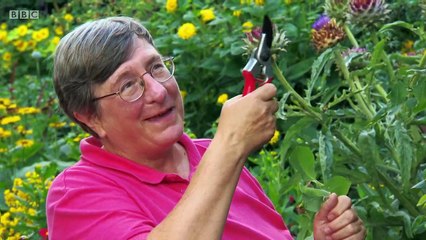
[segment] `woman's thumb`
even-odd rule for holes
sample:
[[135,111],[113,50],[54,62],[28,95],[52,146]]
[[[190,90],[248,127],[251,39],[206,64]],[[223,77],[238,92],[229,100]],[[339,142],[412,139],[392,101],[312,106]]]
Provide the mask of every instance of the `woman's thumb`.
[[338,198],[336,194],[335,193],[331,193],[328,198],[324,203],[316,215],[315,220],[318,221],[328,221],[328,219],[327,217],[331,210],[336,206],[338,202]]

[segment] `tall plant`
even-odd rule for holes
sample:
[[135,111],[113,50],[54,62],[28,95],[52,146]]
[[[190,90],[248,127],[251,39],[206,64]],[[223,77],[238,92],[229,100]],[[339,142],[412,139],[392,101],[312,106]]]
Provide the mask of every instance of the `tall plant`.
[[[426,170],[426,138],[422,128],[426,123],[426,99],[423,95],[426,91],[426,46],[425,19],[412,23],[401,21],[386,22],[390,15],[390,8],[383,0],[358,1],[328,0],[325,5],[325,13],[316,20],[311,29],[312,42],[318,54],[310,70],[311,75],[296,92],[293,84],[286,79],[285,70],[278,65],[285,54],[276,54],[273,58],[273,66],[276,77],[285,90],[281,97],[278,115],[283,121],[281,126],[286,132],[280,147],[281,165],[290,167],[294,190],[301,196],[302,216],[296,221],[309,223],[297,226],[298,239],[306,239],[310,234],[312,216],[329,192],[335,192],[352,196],[355,205],[368,228],[368,239],[409,239],[425,237]],[[391,41],[402,29],[415,37],[415,47],[408,52],[400,52],[391,47]],[[282,50],[282,46],[274,45],[273,50]]]

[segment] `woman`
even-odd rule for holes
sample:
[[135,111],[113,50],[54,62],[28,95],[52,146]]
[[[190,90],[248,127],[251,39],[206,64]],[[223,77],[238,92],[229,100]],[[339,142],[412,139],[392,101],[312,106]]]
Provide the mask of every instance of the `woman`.
[[[93,136],[81,141],[81,158],[79,162],[59,174],[50,188],[47,200],[47,211],[49,239],[293,239],[283,221],[257,182],[244,166],[247,156],[271,138],[275,129],[275,113],[279,107],[275,99],[276,89],[272,84],[266,84],[245,97],[238,96],[226,102],[222,110],[216,135],[212,140],[201,139],[193,140],[183,133],[183,105],[178,85],[173,75],[174,71],[173,59],[159,54],[148,31],[134,19],[123,17],[113,17],[86,23],[64,37],[57,47],[54,66],[54,84],[61,106],[67,115]],[[362,222],[351,207],[351,202],[349,198],[332,194],[315,218],[314,229],[316,239],[363,239],[365,232]]]

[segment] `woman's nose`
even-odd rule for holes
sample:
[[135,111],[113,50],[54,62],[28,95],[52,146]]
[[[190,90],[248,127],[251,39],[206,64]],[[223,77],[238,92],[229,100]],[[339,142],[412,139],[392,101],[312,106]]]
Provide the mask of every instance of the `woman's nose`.
[[167,94],[167,90],[163,84],[155,80],[150,74],[146,74],[143,78],[144,78],[145,84],[145,88],[144,92],[143,97],[146,103],[155,102],[162,102],[165,98]]

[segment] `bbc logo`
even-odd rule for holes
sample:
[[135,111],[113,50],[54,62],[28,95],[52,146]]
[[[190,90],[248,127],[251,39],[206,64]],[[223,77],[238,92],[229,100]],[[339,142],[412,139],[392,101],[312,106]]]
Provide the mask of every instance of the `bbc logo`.
[[38,19],[39,17],[39,10],[9,10],[9,19]]

